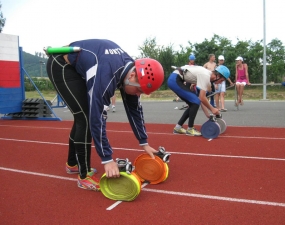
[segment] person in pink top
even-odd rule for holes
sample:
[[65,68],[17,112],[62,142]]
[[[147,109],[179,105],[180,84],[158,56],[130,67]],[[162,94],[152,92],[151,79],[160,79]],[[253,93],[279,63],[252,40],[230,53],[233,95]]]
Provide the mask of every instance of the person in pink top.
[[250,85],[248,72],[248,68],[247,64],[243,62],[243,58],[240,56],[239,55],[236,59],[236,72],[235,76],[236,84],[238,99],[237,104],[243,105],[243,102],[242,98],[245,85]]

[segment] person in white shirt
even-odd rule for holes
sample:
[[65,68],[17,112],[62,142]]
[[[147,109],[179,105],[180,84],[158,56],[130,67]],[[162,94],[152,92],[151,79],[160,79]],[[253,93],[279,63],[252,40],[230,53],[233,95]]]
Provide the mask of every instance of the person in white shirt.
[[[208,109],[215,115],[219,115],[219,110],[211,105],[208,100],[205,93],[211,89],[211,82],[218,84],[227,79],[230,75],[229,69],[225,66],[219,66],[213,71],[207,70],[206,68],[199,66],[195,66],[185,65],[173,71],[170,75],[167,82],[169,88],[189,106],[184,112],[182,116],[179,120],[172,133],[179,134],[185,134],[191,136],[201,136],[201,133],[194,128],[194,123],[198,110],[201,104],[203,110],[207,117],[209,117]],[[194,84],[199,94],[188,87],[183,82]],[[187,130],[183,128],[183,125],[188,118],[188,126]]]

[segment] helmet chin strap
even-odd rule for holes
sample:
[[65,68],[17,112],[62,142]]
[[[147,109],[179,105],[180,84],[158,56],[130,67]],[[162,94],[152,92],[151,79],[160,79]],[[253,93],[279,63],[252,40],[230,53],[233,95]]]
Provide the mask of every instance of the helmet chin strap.
[[220,78],[213,81],[211,82],[213,83],[221,79],[223,77],[220,77]]
[[125,79],[124,80],[124,85],[134,86],[139,87],[141,87],[139,83],[130,82],[129,80],[130,76],[130,74],[134,71],[135,67],[135,66],[131,68],[127,74]]
[[211,82],[213,83],[223,78],[225,77],[221,75],[220,74],[220,78],[217,79],[217,75],[216,74],[216,80],[212,81]]

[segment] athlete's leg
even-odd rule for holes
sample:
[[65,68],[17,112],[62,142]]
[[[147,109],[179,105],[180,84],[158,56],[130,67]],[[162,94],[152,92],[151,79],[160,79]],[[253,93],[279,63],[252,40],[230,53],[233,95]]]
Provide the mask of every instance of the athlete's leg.
[[90,171],[91,138],[89,126],[89,115],[87,95],[87,90],[85,82],[72,66],[66,64],[61,54],[50,57],[47,63],[47,71],[50,79],[57,91],[68,107],[73,115],[74,119],[74,123],[70,133],[69,145],[68,164],[71,166],[78,163],[80,177],[81,179],[85,178],[88,171]]
[[[220,111],[220,103],[219,105],[220,101],[220,93],[217,93],[215,96],[215,100],[216,106]],[[222,108],[223,108],[223,107],[222,106]]]
[[221,92],[220,97],[221,105],[221,109],[225,109],[225,97],[224,99],[225,95],[225,92]]
[[181,98],[189,106],[187,110],[185,110],[185,111],[181,117],[178,122],[178,125],[182,126],[187,119],[189,117],[188,126],[191,125],[192,128],[200,105],[200,101],[196,94],[190,90],[190,88],[183,84],[183,80],[177,75],[173,73],[169,76],[168,82],[168,86],[173,92],[177,94],[177,96]]

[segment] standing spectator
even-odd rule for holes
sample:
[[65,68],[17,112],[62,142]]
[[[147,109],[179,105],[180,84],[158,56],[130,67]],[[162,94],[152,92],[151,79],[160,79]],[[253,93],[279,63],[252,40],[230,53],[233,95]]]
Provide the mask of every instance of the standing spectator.
[[[216,67],[215,59],[215,55],[213,54],[209,54],[208,58],[209,60],[208,62],[203,65],[203,67],[211,71],[214,71]],[[210,104],[214,107],[216,107],[214,101],[214,96],[211,96],[210,99]],[[215,92],[215,87],[213,83],[211,83],[211,87],[212,93]],[[210,92],[209,94],[211,94]]]
[[237,104],[243,105],[243,99],[242,99],[244,88],[246,85],[250,85],[248,72],[248,68],[247,64],[243,62],[243,58],[240,56],[239,55],[236,59],[236,72],[235,77],[236,81],[236,85],[238,100],[236,103]]
[[215,55],[213,54],[209,54],[209,61],[203,65],[203,67],[211,71],[214,71],[216,67],[215,59]]
[[189,60],[188,64],[191,65],[195,65],[195,59],[196,59],[194,54],[192,54],[189,56]]
[[[226,89],[226,81],[224,81],[220,84],[216,84],[215,86],[216,92],[215,98],[216,106],[221,112],[225,112],[228,110],[225,107],[225,98],[224,100]],[[224,65],[225,59],[223,55],[220,55],[218,58],[218,66],[220,65]],[[234,85],[232,81],[231,81],[229,77],[227,80],[229,81],[231,86]],[[221,109],[220,106],[220,102],[221,104]]]
[[[115,94],[112,98],[111,96],[111,104],[112,112],[115,112],[116,111],[115,104],[116,100],[116,96]],[[108,112],[110,108],[109,107],[108,105],[106,108],[106,109]]]
[[116,102],[116,95],[115,95],[111,98],[111,102],[112,112],[116,112],[115,104]]
[[[192,54],[189,56],[189,60],[188,65],[190,66],[194,66],[196,65],[195,61],[196,59],[194,54]],[[196,84],[184,82],[185,85],[190,88],[191,91],[196,91],[194,92],[198,91],[196,89]]]

